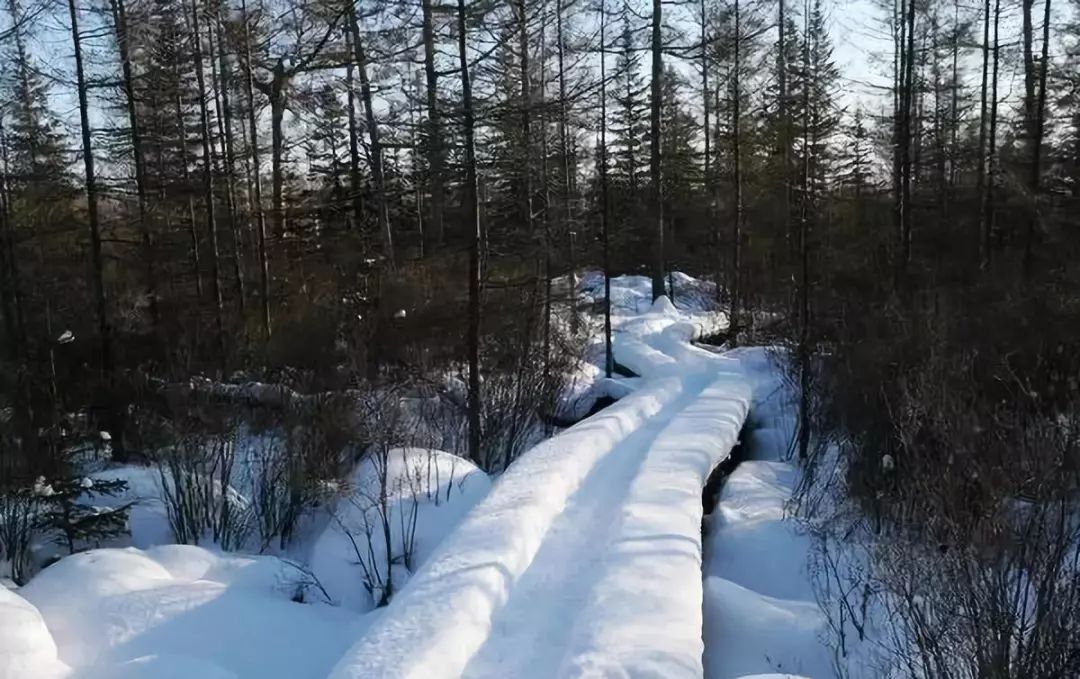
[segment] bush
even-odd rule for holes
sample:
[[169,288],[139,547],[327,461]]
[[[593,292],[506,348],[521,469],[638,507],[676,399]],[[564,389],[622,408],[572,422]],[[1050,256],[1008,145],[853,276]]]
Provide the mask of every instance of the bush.
[[843,652],[852,638],[870,635],[875,643],[875,672],[927,677],[1052,677],[1076,675],[1080,665],[1080,522],[1080,394],[1075,385],[1080,354],[1075,341],[1080,315],[1073,297],[1012,291],[989,281],[972,290],[937,289],[931,294],[877,300],[851,315],[827,304],[817,326],[815,371],[809,416],[817,442],[811,484],[805,487],[801,505],[816,527],[818,545],[813,561],[819,592]]
[[265,551],[276,539],[283,550],[294,537],[298,522],[306,513],[331,497],[349,473],[357,440],[349,425],[348,409],[354,404],[350,398],[340,395],[320,395],[313,398],[308,409],[301,413],[287,413],[282,421],[254,439],[246,461],[251,493],[250,512],[259,536],[260,551]]

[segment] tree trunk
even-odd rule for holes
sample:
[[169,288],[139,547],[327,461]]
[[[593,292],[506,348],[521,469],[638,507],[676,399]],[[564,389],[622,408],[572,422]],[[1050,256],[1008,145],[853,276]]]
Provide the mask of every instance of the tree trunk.
[[995,0],[993,27],[993,48],[991,86],[989,104],[989,134],[986,158],[987,158],[986,182],[985,191],[982,196],[982,231],[980,235],[984,257],[982,264],[983,268],[987,268],[992,264],[993,250],[993,234],[995,230],[995,198],[996,188],[998,101],[999,56],[1000,48],[999,34],[1000,12],[1000,0]]
[[104,279],[104,270],[96,178],[94,162],[91,129],[89,119],[88,88],[86,83],[77,11],[75,0],[68,0],[75,63],[80,114],[81,137],[84,166],[89,230],[90,234],[92,275],[90,285],[95,302],[100,340],[100,358],[101,370],[106,379],[111,379],[114,368],[114,359],[112,351],[112,329],[108,314],[107,294]]
[[9,180],[10,172],[8,149],[8,140],[2,117],[0,115],[0,260],[3,264],[2,279],[3,300],[5,315],[5,330],[10,340],[9,346],[12,359],[16,366],[22,366],[22,359],[26,354],[26,336],[22,302],[21,287],[18,259],[15,246],[14,227],[12,223],[11,196]]
[[559,132],[563,187],[563,230],[567,238],[568,251],[569,281],[570,332],[577,333],[579,322],[575,304],[576,292],[576,271],[573,218],[573,196],[568,125],[568,114],[564,56],[565,50],[565,42],[563,32],[563,0],[556,0],[556,20],[559,93]]
[[146,282],[150,313],[155,333],[160,332],[160,316],[158,300],[157,268],[150,224],[146,188],[146,170],[141,132],[137,111],[133,72],[130,57],[126,8],[123,0],[112,0],[111,5],[121,66],[124,95],[132,142],[135,173],[139,226],[146,269]]
[[[184,110],[184,104],[178,87],[174,103],[179,142],[180,160],[184,185],[184,193],[187,197],[187,210],[188,228],[191,245],[191,262],[196,284],[196,293],[201,302],[204,292],[201,264],[201,246],[198,232],[194,198],[192,194],[192,184],[189,169],[187,142],[187,125]],[[177,70],[174,74],[179,82],[180,77],[178,68],[174,66]]]
[[710,127],[711,107],[709,87],[708,9],[705,0],[700,0],[699,4],[700,20],[700,39],[701,45],[700,64],[702,79],[703,133],[704,137],[703,160],[703,187],[706,198],[706,216],[711,224],[714,206],[712,199],[711,162],[711,131]]
[[552,262],[553,256],[551,226],[551,188],[549,170],[548,109],[547,104],[546,13],[540,31],[540,43],[538,53],[540,57],[540,114],[539,125],[541,133],[540,146],[541,159],[540,176],[543,198],[544,259],[543,263],[544,279],[544,313],[543,346],[544,361],[543,374],[545,382],[549,375],[551,350],[552,306]]
[[533,197],[532,174],[531,106],[532,106],[529,51],[527,6],[525,0],[516,0],[514,7],[518,24],[518,48],[520,53],[521,103],[521,136],[519,153],[521,154],[520,217],[531,237],[535,236],[532,201]]
[[786,246],[786,255],[789,262],[793,246],[792,227],[791,222],[792,180],[790,176],[792,133],[792,123],[790,117],[788,102],[788,69],[786,49],[786,0],[779,0],[778,9],[778,47],[777,68],[778,90],[778,110],[781,139],[779,153],[781,161],[781,180],[783,184],[782,197],[783,201],[782,208]]
[[914,34],[915,0],[911,0],[905,8],[901,0],[901,21],[903,28],[901,32],[900,81],[897,146],[899,159],[899,193],[896,197],[896,218],[899,225],[896,270],[896,287],[901,287],[906,279],[911,253],[911,230],[912,116],[914,100]]
[[371,158],[371,168],[375,186],[377,215],[384,255],[390,268],[395,267],[395,255],[391,227],[389,221],[382,152],[379,130],[375,117],[372,100],[372,90],[367,69],[367,59],[360,33],[354,5],[350,4],[349,15],[349,29],[351,33],[357,72],[360,80],[362,102],[364,106],[365,120],[369,138]]
[[803,88],[803,121],[802,196],[800,214],[799,243],[800,263],[799,308],[799,338],[798,353],[800,376],[800,385],[798,453],[800,459],[805,460],[809,455],[810,431],[810,339],[809,334],[810,312],[809,239],[810,218],[813,196],[810,166],[810,84],[810,4],[808,0],[805,4],[805,28],[803,62],[804,83]]
[[[1029,281],[1033,275],[1034,263],[1034,242],[1039,227],[1040,209],[1042,145],[1045,129],[1047,90],[1048,58],[1051,12],[1051,0],[1045,0],[1044,9],[1041,52],[1038,79],[1038,92],[1032,128],[1030,178],[1030,196],[1031,206],[1025,238],[1023,268],[1024,280]],[[1030,10],[1024,16],[1030,24]],[[1024,46],[1029,47],[1029,39]],[[1025,0],[1025,8],[1029,3]]]
[[[606,9],[605,0],[600,0],[600,72],[601,84],[600,101],[601,105],[600,126],[600,146],[599,150],[600,162],[601,201],[602,250],[604,277],[604,328],[605,350],[605,377],[611,378],[614,371],[614,360],[612,338],[611,313],[610,231],[610,211],[607,140],[606,35]],[[705,87],[707,100],[707,78]],[[708,139],[706,135],[706,148],[708,148]]]
[[[444,237],[444,206],[445,202],[443,148],[442,130],[439,111],[437,82],[438,74],[435,64],[433,9],[432,0],[422,0],[424,56],[428,115],[428,136],[427,153],[431,198],[430,230],[431,245],[440,246]],[[432,252],[436,248],[429,248]]]
[[210,245],[212,280],[211,290],[215,309],[217,337],[220,364],[224,374],[226,365],[223,308],[217,234],[213,160],[209,114],[207,103],[208,94],[205,79],[198,5],[192,0],[191,6],[193,58],[195,62],[196,79],[199,93],[200,127],[203,161],[203,191],[206,215],[206,224]]
[[652,287],[652,296],[654,300],[665,294],[664,270],[665,266],[665,255],[663,197],[661,169],[661,141],[662,123],[661,118],[663,65],[662,48],[662,0],[653,0],[651,45],[652,65],[651,78],[650,149],[651,197],[651,218],[653,230]]
[[284,91],[287,86],[288,75],[285,70],[283,60],[278,59],[272,72],[272,80],[264,90],[268,97],[271,109],[272,193],[272,229],[275,236],[280,239],[284,237],[286,229],[286,220],[284,200],[284,169],[283,164],[284,142],[283,120],[285,110]]
[[468,366],[468,401],[467,406],[469,459],[481,465],[481,397],[479,344],[481,319],[480,310],[480,236],[479,227],[477,173],[475,154],[475,127],[471,83],[467,51],[467,17],[465,0],[457,0],[458,46],[462,94],[465,177],[463,189],[463,209],[469,236],[469,287],[467,344]]
[[980,202],[976,235],[979,264],[984,270],[988,265],[990,256],[987,242],[984,237],[987,219],[986,180],[986,163],[987,159],[986,146],[988,99],[988,79],[990,59],[990,8],[991,0],[984,0],[982,58],[982,74],[980,92],[980,110],[977,160],[976,193]]
[[948,184],[950,210],[954,198],[959,158],[959,95],[960,89],[958,65],[960,35],[959,0],[954,0],[954,9],[953,28],[951,44],[951,90],[950,113],[949,167]]
[[[246,298],[242,262],[237,200],[236,195],[236,173],[234,147],[232,113],[229,95],[230,83],[230,70],[221,38],[224,23],[218,6],[214,24],[208,27],[209,47],[209,57],[213,72],[221,75],[214,75],[215,102],[217,109],[217,122],[222,143],[222,155],[226,188],[226,200],[232,244],[231,254],[234,284],[237,292],[238,303],[241,316],[246,316]],[[216,59],[214,34],[216,30],[218,37]]]
[[732,239],[731,306],[731,316],[729,320],[732,339],[737,337],[743,292],[742,287],[742,245],[744,213],[741,131],[741,98],[742,94],[741,85],[742,57],[741,48],[741,21],[740,0],[734,0],[733,70],[731,79],[732,87],[732,147],[734,171],[734,185],[735,217],[733,221]]
[[272,331],[270,308],[268,255],[267,250],[267,232],[261,185],[261,168],[259,152],[258,130],[255,112],[254,92],[255,88],[252,63],[250,26],[245,0],[241,0],[242,21],[244,26],[246,93],[247,122],[252,163],[252,178],[253,194],[251,208],[256,220],[260,270],[260,287],[262,323],[265,337],[268,341]]
[[[363,205],[360,169],[359,142],[359,133],[356,115],[356,102],[354,77],[355,65],[351,58],[346,65],[346,79],[349,139],[350,169],[350,182],[352,217],[352,228],[357,231],[361,229],[363,224]],[[346,31],[346,47],[351,56],[354,52],[351,31]]]

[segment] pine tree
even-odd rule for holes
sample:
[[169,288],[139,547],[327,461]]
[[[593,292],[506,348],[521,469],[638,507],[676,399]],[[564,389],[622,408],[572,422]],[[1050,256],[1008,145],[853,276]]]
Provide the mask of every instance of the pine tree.
[[326,82],[306,98],[311,100],[304,102],[310,131],[303,143],[307,158],[307,179],[319,197],[318,204],[327,206],[321,211],[324,216],[323,221],[330,224],[340,221],[337,216],[347,209],[350,183],[348,152],[348,113],[333,84]]
[[840,73],[833,59],[833,51],[821,0],[814,0],[808,23],[808,34],[804,39],[808,40],[809,72],[803,75],[809,89],[807,96],[809,111],[805,119],[809,121],[810,131],[802,138],[810,140],[810,174],[816,191],[821,194],[829,184],[834,162],[832,142],[840,126],[840,112],[837,105]]
[[28,20],[19,0],[7,0],[7,7],[12,23],[11,40],[2,59],[9,67],[0,72],[5,96],[8,122],[5,129],[8,151],[8,180],[13,206],[17,209],[22,201],[48,201],[48,196],[71,189],[65,156],[64,141],[59,122],[49,105],[49,86],[28,51],[27,44],[34,24]]
[[699,124],[687,105],[683,93],[689,85],[674,67],[669,66],[666,71],[662,95],[661,117],[664,121],[662,148],[664,152],[662,159],[663,192],[665,200],[665,214],[669,232],[672,237],[669,250],[673,252],[678,243],[682,243],[689,222],[697,213],[693,208],[697,194],[695,188],[700,184],[701,170],[698,162],[699,152],[696,146],[698,136]]
[[41,506],[38,522],[39,527],[54,534],[55,541],[68,549],[69,554],[73,554],[80,548],[95,547],[126,532],[130,507],[135,503],[124,503],[114,507],[99,507],[92,504],[93,498],[113,498],[125,494],[128,482],[118,479],[105,480],[82,477],[69,477],[46,482],[46,478],[39,478],[35,486]]
[[611,88],[612,107],[609,128],[612,149],[610,174],[613,187],[624,189],[628,197],[638,196],[648,171],[648,163],[644,148],[649,130],[645,93],[647,88],[641,70],[640,46],[630,23],[628,12],[624,10],[622,30],[616,42],[617,49]]
[[[647,140],[649,131],[647,89],[642,72],[640,46],[630,22],[628,7],[624,3],[621,29],[614,42],[615,53],[614,70],[610,77],[608,117],[609,163],[608,172],[613,233],[612,250],[618,253],[638,251],[646,246],[638,226],[644,204],[644,190],[648,176]],[[616,264],[616,268],[627,265]]]

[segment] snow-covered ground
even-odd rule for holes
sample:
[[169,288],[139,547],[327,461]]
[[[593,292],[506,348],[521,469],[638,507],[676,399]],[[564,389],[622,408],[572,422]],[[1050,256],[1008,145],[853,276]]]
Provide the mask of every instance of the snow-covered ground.
[[[583,314],[589,336],[588,360],[566,400],[567,412],[585,412],[600,394],[619,398],[615,404],[528,451],[494,481],[459,457],[422,449],[398,449],[364,458],[337,504],[328,507],[289,557],[228,555],[199,547],[167,545],[168,527],[156,472],[132,468],[108,471],[129,480],[129,495],[116,501],[139,500],[131,516],[130,547],[93,550],[62,559],[14,592],[0,587],[0,679],[32,678],[371,678],[645,676],[730,678],[787,671],[814,679],[832,676],[829,653],[816,640],[821,624],[804,569],[807,545],[784,511],[798,473],[781,460],[791,433],[790,411],[763,349],[717,354],[692,342],[724,327],[724,315],[712,310],[713,286],[676,273],[676,303],[651,300],[647,277],[613,279],[615,359],[638,376],[602,379],[603,345],[596,313]],[[741,464],[726,484],[702,545],[702,488],[711,470],[731,453],[753,403],[748,447],[755,459]],[[587,273],[578,284],[585,304],[603,298],[603,277]],[[372,610],[390,579],[394,594],[388,606]]]
[[765,349],[748,347],[727,354],[740,360],[754,390],[753,416],[748,422],[743,444],[747,458],[727,477],[714,511],[708,518],[705,545],[705,676],[709,679],[731,679],[797,677],[824,679],[835,676],[832,653],[827,647],[827,631],[806,566],[811,541],[798,519],[789,516],[789,504],[799,480],[799,467],[789,459],[796,422],[794,395],[784,385]]
[[[170,536],[156,471],[123,466],[95,476],[128,480],[128,493],[112,502],[136,502],[130,517],[128,542],[137,547],[97,549],[62,558],[15,592],[0,586],[0,679],[94,679],[231,678],[290,679],[323,678],[378,614],[365,584],[386,583],[387,555],[393,557],[394,583],[407,583],[409,567],[419,568],[438,543],[487,492],[491,480],[469,462],[439,451],[392,449],[362,462],[310,551],[301,549],[302,562],[276,556],[229,555],[196,546],[163,544]],[[390,537],[389,550],[383,532],[383,512]],[[406,551],[411,556],[408,566],[397,562]],[[366,583],[365,574],[373,574],[378,582]]]

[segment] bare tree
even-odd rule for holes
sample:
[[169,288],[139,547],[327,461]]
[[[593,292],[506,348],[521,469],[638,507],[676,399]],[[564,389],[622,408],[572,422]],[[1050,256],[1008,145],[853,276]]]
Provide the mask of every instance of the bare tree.
[[267,247],[267,230],[262,192],[260,156],[254,94],[255,86],[251,45],[252,41],[250,21],[245,0],[241,0],[241,20],[243,24],[245,86],[247,121],[252,167],[251,211],[256,221],[260,275],[261,319],[265,339],[270,339],[272,330],[269,293],[269,269]]
[[209,237],[212,275],[211,290],[215,310],[217,343],[219,351],[219,360],[223,373],[225,366],[225,332],[218,243],[214,172],[208,104],[208,93],[204,69],[201,32],[200,27],[200,9],[196,0],[191,1],[192,48],[199,96],[200,128],[202,151],[204,209],[206,216],[206,227]]
[[139,228],[142,241],[147,290],[152,321],[156,332],[159,330],[160,316],[158,301],[156,262],[147,204],[146,171],[143,144],[138,115],[133,72],[129,51],[128,20],[124,0],[110,0],[120,60],[124,94],[131,139],[135,173]]
[[107,379],[111,378],[114,368],[114,360],[112,343],[113,335],[108,310],[108,301],[104,278],[104,270],[97,185],[93,152],[92,133],[89,118],[88,86],[85,74],[76,0],[68,0],[72,42],[75,56],[77,93],[79,102],[82,150],[85,178],[89,230],[90,234],[92,275],[90,281],[95,303],[101,344],[100,353],[100,362],[102,373]]
[[479,351],[481,314],[480,309],[481,280],[480,261],[481,238],[478,205],[477,173],[475,153],[475,122],[467,46],[467,13],[465,0],[457,0],[458,48],[462,98],[465,175],[465,183],[463,189],[463,207],[469,236],[468,313],[466,346],[468,361],[468,396],[467,409],[469,458],[482,463],[480,414],[481,410],[480,357]]
[[365,122],[370,144],[370,164],[375,185],[376,205],[380,235],[383,247],[383,254],[390,268],[394,267],[395,257],[392,232],[390,227],[386,195],[386,185],[383,166],[383,149],[380,139],[379,127],[376,120],[373,106],[371,85],[368,74],[367,56],[364,48],[354,4],[350,2],[348,8],[349,30],[351,34],[355,60],[355,68],[360,80],[362,102],[364,106]]

